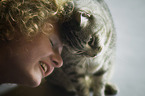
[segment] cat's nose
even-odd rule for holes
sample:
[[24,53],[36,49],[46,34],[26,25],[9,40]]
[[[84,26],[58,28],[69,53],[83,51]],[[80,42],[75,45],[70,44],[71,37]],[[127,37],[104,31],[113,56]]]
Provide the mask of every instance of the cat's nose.
[[94,57],[98,54],[92,54],[89,56]]
[[94,57],[98,54],[96,53],[87,52],[86,54],[85,52],[85,56],[90,57]]

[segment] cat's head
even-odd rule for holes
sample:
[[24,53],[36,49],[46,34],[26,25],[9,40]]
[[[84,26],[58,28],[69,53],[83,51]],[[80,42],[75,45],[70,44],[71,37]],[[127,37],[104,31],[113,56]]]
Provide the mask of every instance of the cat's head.
[[71,19],[66,22],[63,23],[61,29],[62,27],[62,35],[64,43],[68,49],[68,50],[74,54],[82,55],[92,57],[97,56],[102,50],[104,45],[103,44],[103,37],[101,37],[102,33],[101,31],[104,31],[104,23],[103,19],[99,16],[92,14],[90,13],[92,12],[87,12],[82,10],[78,10],[74,12],[71,18]]

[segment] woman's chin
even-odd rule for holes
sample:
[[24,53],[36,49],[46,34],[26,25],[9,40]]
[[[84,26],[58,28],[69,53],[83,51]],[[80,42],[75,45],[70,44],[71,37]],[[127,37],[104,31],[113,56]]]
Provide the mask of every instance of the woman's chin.
[[29,85],[27,86],[32,87],[37,87],[42,83],[40,82],[41,83],[37,83],[30,85],[32,86]]
[[31,82],[31,86],[30,83],[28,86],[32,87],[36,87],[40,85],[41,83],[42,78],[36,78]]
[[37,75],[34,76],[34,75],[31,77],[27,77],[27,80],[26,78],[22,80],[24,81],[23,82],[22,81],[20,85],[25,86],[32,87],[36,87],[40,85],[42,80],[42,76],[41,76],[37,74]]
[[30,87],[37,87],[41,84],[41,80],[37,80],[39,79],[35,80],[30,81],[32,82],[29,81],[25,83],[20,84],[20,85]]
[[31,74],[30,75],[30,79],[29,77],[30,81],[29,79],[28,82],[27,86],[32,87],[36,87],[40,85],[43,77],[42,72],[39,70],[32,70],[34,71],[30,72]]

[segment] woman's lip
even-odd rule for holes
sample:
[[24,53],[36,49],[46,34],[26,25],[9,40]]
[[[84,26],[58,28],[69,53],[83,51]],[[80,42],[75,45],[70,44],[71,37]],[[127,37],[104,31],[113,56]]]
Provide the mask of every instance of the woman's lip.
[[45,76],[45,73],[43,69],[39,63],[39,67],[40,69],[42,74],[42,78],[46,77]]
[[45,77],[49,75],[53,72],[54,68],[52,65],[49,69],[49,70],[46,71],[48,72],[45,72]]
[[41,62],[45,64],[46,64],[47,68],[47,69],[46,73],[43,68],[42,68],[40,64],[39,64],[41,69],[43,73],[43,77],[45,77],[49,75],[53,72],[54,68],[52,65],[47,63],[48,62],[42,61]]

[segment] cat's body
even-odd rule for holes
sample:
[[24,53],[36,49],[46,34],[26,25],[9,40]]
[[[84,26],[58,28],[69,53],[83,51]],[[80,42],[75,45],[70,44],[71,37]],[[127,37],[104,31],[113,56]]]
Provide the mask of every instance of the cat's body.
[[110,74],[111,74],[114,61],[115,54],[115,42],[116,38],[115,31],[111,15],[106,4],[105,4],[103,0],[76,0],[75,3],[75,8],[73,13],[71,19],[66,22],[62,24],[62,30],[63,34],[64,42],[66,46],[63,50],[62,55],[64,61],[64,65],[60,68],[55,70],[55,72],[50,75],[47,79],[58,85],[63,87],[67,90],[76,92],[79,96],[89,96],[91,88],[93,91],[94,96],[105,96],[105,90],[107,94],[116,94],[117,90],[114,86],[108,83],[110,78]]

